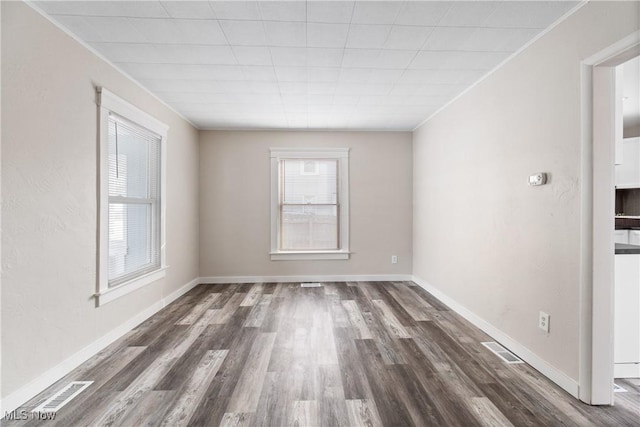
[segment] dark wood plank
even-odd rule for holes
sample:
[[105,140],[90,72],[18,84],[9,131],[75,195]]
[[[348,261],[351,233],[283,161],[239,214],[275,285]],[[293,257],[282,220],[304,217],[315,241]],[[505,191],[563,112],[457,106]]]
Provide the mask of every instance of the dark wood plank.
[[176,388],[176,396],[174,400],[170,402],[171,406],[165,405],[166,413],[162,419],[162,425],[169,427],[187,426],[198,404],[203,398],[206,391],[219,369],[228,353],[228,350],[209,350],[203,356],[195,369],[183,386]]
[[346,401],[350,425],[354,426],[377,427],[383,427],[382,420],[381,420],[374,400],[370,399],[352,399]]
[[272,294],[262,294],[259,298],[254,304],[243,326],[246,327],[261,327],[269,311],[269,306],[271,303],[272,298]]
[[263,294],[270,294],[272,295],[275,291],[277,287],[277,283],[273,282],[263,283]]
[[382,358],[373,340],[363,340],[357,339],[355,344],[358,351],[358,355],[362,361],[366,377],[378,410],[381,419],[384,425],[395,426],[411,426],[415,425],[409,412],[403,401],[406,396],[406,392],[398,380],[397,376],[393,375],[387,370]]
[[438,371],[431,361],[424,354],[412,338],[406,340],[400,340],[398,344],[407,363],[406,366],[421,386],[422,390],[426,396],[422,399],[429,400],[429,404],[442,420],[442,425],[472,425],[477,421],[469,410],[461,396],[455,394],[451,388],[452,385],[445,382],[438,376]]
[[438,311],[450,311],[450,308],[426,291],[419,286],[414,286],[410,289],[414,292],[427,303]]
[[210,293],[199,302],[182,318],[175,323],[178,325],[190,325],[196,322],[219,298],[221,294]]
[[247,293],[245,297],[239,306],[252,306],[258,303],[262,294],[263,290],[263,286],[261,283],[257,283],[252,285],[252,286]]
[[408,369],[406,365],[392,365],[386,367],[392,382],[396,384],[394,388],[407,410],[415,426],[434,425],[446,425],[444,419],[437,410],[431,398],[426,392],[418,380],[415,374]]
[[269,304],[269,308],[263,320],[261,327],[261,332],[277,332],[284,317],[287,301],[285,298],[276,296],[275,291],[274,293]]
[[385,289],[400,306],[406,309],[406,310],[415,321],[425,321],[432,320],[428,313],[436,310],[432,306],[422,299],[409,287],[401,283],[397,283],[393,282],[387,287]]
[[240,328],[240,330],[236,335],[235,340],[231,343],[229,351],[223,363],[218,372],[205,392],[205,398],[199,403],[192,416],[188,425],[191,426],[206,426],[219,425],[226,411],[226,409],[250,352],[251,347],[259,332],[256,328]]
[[326,295],[325,298],[327,302],[328,310],[330,314],[332,323],[334,327],[345,328],[349,327],[350,323],[348,315],[341,301],[337,295]]
[[188,379],[188,375],[194,364],[197,364],[209,347],[208,343],[215,338],[216,330],[217,325],[207,325],[202,333],[196,339],[190,347],[181,355],[179,359],[160,380],[155,386],[153,390],[174,390],[178,388]]
[[255,340],[229,402],[226,408],[227,412],[238,413],[246,413],[255,412],[258,404],[259,397],[261,392],[275,340],[275,333],[260,333]]
[[324,426],[350,426],[346,403],[339,366],[336,359],[336,365],[321,365],[317,367],[317,371],[316,392],[315,392],[318,408],[318,424]]
[[287,403],[289,400],[287,389],[281,386],[284,382],[283,377],[285,374],[281,372],[274,372],[268,371],[265,375],[265,377],[256,412],[253,413],[250,425],[258,427],[266,427],[286,425],[286,415]]
[[385,327],[383,319],[377,317],[376,313],[367,312],[363,314],[366,323],[371,331],[375,344],[378,348],[384,360],[385,364],[404,364],[405,362],[401,354],[396,347],[394,339]]
[[373,300],[374,305],[377,311],[378,318],[381,319],[384,326],[390,334],[392,336],[396,338],[412,338],[408,332],[403,325],[396,316],[386,303],[382,300]]
[[357,332],[359,339],[372,339],[373,337],[365,321],[362,313],[357,303],[353,300],[343,300],[342,305],[349,319],[352,329]]
[[355,345],[354,336],[347,328],[334,328],[334,333],[343,388],[345,399],[351,399],[360,400],[373,398],[372,393],[369,387],[363,366],[360,359]]
[[164,391],[151,390],[144,393],[138,404],[132,407],[128,411],[124,413],[120,420],[113,425],[121,427],[136,426],[156,426],[160,425],[165,417],[167,406],[174,398],[176,394],[176,390]]
[[415,326],[418,321],[424,321],[431,320],[430,317],[426,316],[426,311],[414,303],[414,307],[408,306],[401,303],[391,293],[395,291],[388,286],[386,287],[380,287],[380,294],[381,298],[376,298],[372,301],[383,301],[385,305],[389,307],[394,316],[398,318],[403,326]]

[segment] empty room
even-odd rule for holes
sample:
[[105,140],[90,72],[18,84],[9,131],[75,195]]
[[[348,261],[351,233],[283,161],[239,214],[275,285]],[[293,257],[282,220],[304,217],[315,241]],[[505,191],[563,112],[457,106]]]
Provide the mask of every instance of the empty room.
[[640,426],[640,1],[15,1],[1,1],[1,128],[0,425],[11,426]]

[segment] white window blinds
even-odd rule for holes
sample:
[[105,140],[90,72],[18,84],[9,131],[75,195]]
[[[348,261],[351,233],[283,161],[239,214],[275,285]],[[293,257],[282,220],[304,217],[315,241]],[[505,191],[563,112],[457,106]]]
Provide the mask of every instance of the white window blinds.
[[280,202],[280,250],[338,250],[339,244],[338,163],[338,159],[282,159],[280,163],[280,184],[279,188]]
[[108,271],[109,287],[114,286],[158,268],[161,262],[160,233],[161,216],[160,201],[160,173],[161,137],[147,129],[111,113],[108,122],[108,254]]

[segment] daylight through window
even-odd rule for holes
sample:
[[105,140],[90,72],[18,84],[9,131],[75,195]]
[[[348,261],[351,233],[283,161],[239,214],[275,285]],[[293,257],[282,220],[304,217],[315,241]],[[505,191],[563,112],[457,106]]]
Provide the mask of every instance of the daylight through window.
[[109,120],[109,217],[108,221],[109,231],[109,287],[126,281],[130,278],[158,268],[160,264],[159,229],[160,220],[159,197],[160,171],[160,149],[161,137],[137,125],[110,113]]
[[348,149],[315,149],[311,150],[289,149],[271,149],[272,169],[272,239],[271,260],[296,259],[348,259]]
[[99,215],[98,220],[99,240],[98,275],[96,296],[99,305],[106,303],[166,276],[164,233],[165,213],[165,179],[164,165],[168,127],[151,116],[103,88],[97,88],[99,111]]

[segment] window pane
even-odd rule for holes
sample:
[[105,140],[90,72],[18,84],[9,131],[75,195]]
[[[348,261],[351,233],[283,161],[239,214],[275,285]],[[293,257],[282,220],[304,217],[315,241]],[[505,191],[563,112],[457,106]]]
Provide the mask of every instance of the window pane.
[[309,159],[295,159],[290,160],[282,160],[281,166],[282,170],[282,199],[285,204],[299,204],[310,203],[321,204],[328,203],[330,204],[337,203],[337,160]]
[[159,151],[160,139],[143,128],[112,118],[109,122],[109,196],[116,196],[138,198],[156,198],[158,193],[159,171]]
[[281,227],[281,250],[311,250],[338,249],[337,206],[310,206],[283,206],[282,210]]
[[116,115],[109,115],[108,164],[109,180],[108,184],[109,202],[109,263],[108,268],[109,286],[114,286],[145,273],[160,266],[160,238],[159,233],[161,221],[159,207],[160,181],[160,150],[161,138],[149,130]]
[[109,208],[109,277],[110,285],[123,281],[131,274],[145,269],[159,266],[159,252],[156,243],[159,237],[152,234],[154,229],[152,213],[154,209],[151,204],[130,204],[110,203]]

